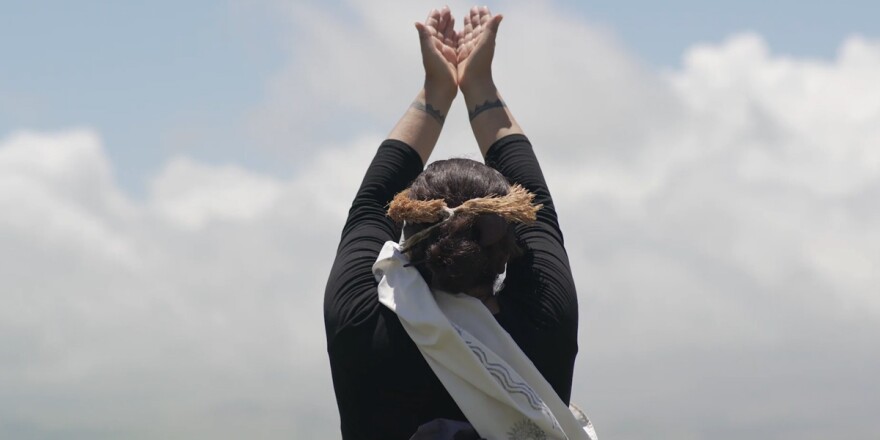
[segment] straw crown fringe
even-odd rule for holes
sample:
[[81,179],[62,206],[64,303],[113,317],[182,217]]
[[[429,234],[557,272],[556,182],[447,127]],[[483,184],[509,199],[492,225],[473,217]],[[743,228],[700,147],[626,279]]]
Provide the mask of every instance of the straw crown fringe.
[[509,222],[530,223],[535,222],[537,211],[541,209],[542,205],[532,205],[534,195],[518,184],[514,184],[506,196],[491,196],[471,199],[454,208],[449,208],[443,199],[423,200],[416,200],[409,197],[409,189],[402,191],[395,196],[388,208],[387,215],[397,222],[420,223],[433,223],[448,219],[455,215],[468,214],[476,215],[485,214],[496,214]]

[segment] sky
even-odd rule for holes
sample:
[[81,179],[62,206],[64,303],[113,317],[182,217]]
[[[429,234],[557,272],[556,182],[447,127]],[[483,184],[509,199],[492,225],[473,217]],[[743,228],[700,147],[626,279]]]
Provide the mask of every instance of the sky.
[[[4,2],[0,22],[0,369],[0,438],[339,438],[320,310],[323,290],[345,213],[373,152],[418,91],[422,78],[414,23],[438,5],[421,2],[262,2]],[[600,437],[622,439],[658,438],[869,439],[880,430],[874,412],[880,404],[880,344],[880,106],[880,29],[877,2],[586,2],[545,0],[488,3],[503,15],[495,64],[496,83],[535,147],[555,199],[579,293],[581,319],[573,398],[591,417]],[[479,157],[460,97],[454,104],[433,157]],[[470,5],[451,1],[452,13],[460,16]]]

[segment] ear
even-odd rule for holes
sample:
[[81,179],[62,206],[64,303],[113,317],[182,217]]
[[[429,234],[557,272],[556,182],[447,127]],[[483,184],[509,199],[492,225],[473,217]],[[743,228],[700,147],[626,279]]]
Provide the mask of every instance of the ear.
[[480,246],[485,247],[498,243],[506,234],[508,229],[507,221],[503,218],[497,215],[491,214],[479,215],[475,220],[475,225],[479,235],[479,242]]

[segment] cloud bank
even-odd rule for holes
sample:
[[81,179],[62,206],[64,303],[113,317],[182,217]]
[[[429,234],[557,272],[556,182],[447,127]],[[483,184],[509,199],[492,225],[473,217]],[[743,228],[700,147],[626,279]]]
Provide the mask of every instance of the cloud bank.
[[[880,367],[876,338],[880,313],[880,149],[880,43],[855,36],[843,42],[834,60],[796,59],[773,53],[759,35],[745,34],[687,49],[680,68],[659,73],[644,66],[608,33],[539,5],[511,5],[500,31],[496,76],[507,102],[535,144],[558,205],[581,298],[581,352],[575,378],[574,398],[591,413],[600,435],[616,438],[869,438],[877,432],[872,410],[880,404],[880,384],[871,374]],[[99,134],[88,128],[52,133],[16,131],[0,141],[0,436],[12,438],[337,438],[338,422],[324,347],[320,297],[348,204],[376,146],[417,91],[419,68],[415,33],[408,24],[425,14],[409,5],[380,11],[354,5],[345,17],[320,8],[287,10],[295,33],[290,62],[267,86],[265,103],[251,112],[249,123],[266,136],[291,145],[300,162],[293,177],[282,179],[234,165],[207,165],[185,157],[172,158],[152,180],[145,200],[134,199],[120,190]],[[439,157],[477,153],[459,98],[435,154]]]

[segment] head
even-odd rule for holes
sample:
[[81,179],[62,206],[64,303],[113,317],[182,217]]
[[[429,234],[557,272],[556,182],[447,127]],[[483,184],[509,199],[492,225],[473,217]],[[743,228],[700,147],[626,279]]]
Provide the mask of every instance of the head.
[[[468,292],[491,289],[496,278],[503,271],[508,260],[519,254],[513,227],[503,216],[489,212],[478,214],[463,212],[442,223],[431,231],[427,237],[410,247],[408,253],[410,259],[425,279],[433,288],[453,292]],[[450,159],[432,163],[414,181],[408,191],[408,198],[414,200],[443,200],[448,208],[455,208],[472,199],[507,195],[512,189],[506,178],[497,171],[481,163],[467,159]],[[436,221],[424,223],[407,220],[404,232],[405,236],[409,237],[437,223]]]

